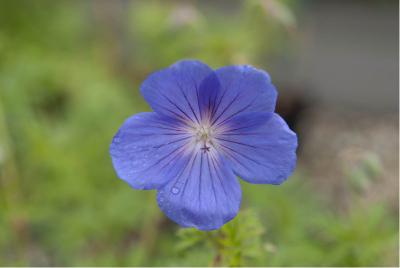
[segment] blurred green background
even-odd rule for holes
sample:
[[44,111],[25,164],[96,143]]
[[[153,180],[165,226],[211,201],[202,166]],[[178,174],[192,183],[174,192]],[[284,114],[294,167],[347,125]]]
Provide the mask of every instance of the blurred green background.
[[[391,31],[392,24],[379,23],[394,14],[391,10],[398,10],[396,1],[324,1],[263,0],[237,1],[44,1],[0,1],[0,266],[193,266],[224,265],[275,266],[398,266],[398,103],[397,78],[391,63],[398,60],[397,48],[390,45],[397,32]],[[219,231],[207,233],[181,228],[166,218],[157,207],[154,191],[136,191],[118,179],[112,167],[108,151],[112,137],[125,119],[135,113],[150,110],[137,89],[150,72],[167,66],[182,58],[197,58],[216,68],[228,64],[251,64],[270,71],[280,93],[278,111],[299,134],[300,141],[298,169],[282,186],[243,184],[243,207],[236,219]],[[353,69],[347,81],[334,61],[324,58],[329,56],[347,58],[339,65]],[[333,19],[351,9],[358,10],[345,18],[355,27],[343,27],[343,18]],[[364,33],[375,30],[383,38],[372,36],[370,42],[357,41]],[[371,85],[378,78],[390,84],[378,89]],[[306,62],[323,59],[323,64],[308,68]],[[349,52],[353,50],[377,57],[370,59]],[[384,68],[378,71],[362,69],[381,64]],[[346,87],[346,83],[356,83],[362,80],[368,85],[351,86]],[[368,81],[368,71],[374,73],[374,81]],[[363,19],[375,22],[369,26],[359,21]],[[333,42],[341,42],[342,46],[327,47]],[[357,70],[361,70],[363,79],[357,79]],[[329,83],[339,91],[329,90]],[[339,74],[330,72],[332,65]]]

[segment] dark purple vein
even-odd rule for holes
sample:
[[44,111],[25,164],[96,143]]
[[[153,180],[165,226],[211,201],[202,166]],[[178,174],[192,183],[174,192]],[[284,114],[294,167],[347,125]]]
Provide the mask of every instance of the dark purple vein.
[[219,119],[230,107],[236,100],[239,97],[240,93],[238,93],[231,101],[218,116],[216,119],[215,118],[211,124],[212,125],[214,125]]
[[221,122],[220,122],[216,125],[219,126],[233,117],[238,114],[244,111],[250,107],[251,107],[251,106],[254,102],[256,99],[256,98],[254,99],[247,105],[238,111],[230,115]]
[[175,140],[172,141],[164,144],[156,145],[158,146],[154,146],[152,147],[158,149],[160,148],[167,145],[173,144],[180,141],[190,138],[192,137],[190,135],[189,137],[185,137]]
[[209,158],[212,157],[207,155],[207,163],[208,169],[210,176],[211,183],[214,197],[215,199],[216,207],[218,203],[216,194],[215,190],[214,181],[212,175],[210,164],[210,162]]
[[185,146],[189,144],[191,142],[188,142],[184,144],[180,147],[176,148],[168,154],[163,157],[160,159],[159,159],[152,165],[143,170],[140,171],[143,172],[149,170],[149,169],[154,167],[160,163],[165,159],[167,158],[176,152],[180,149],[182,150],[178,153],[184,152],[182,151],[186,149]]
[[[190,171],[192,171],[196,160],[198,155],[198,153],[196,153],[194,154],[192,159],[193,159],[191,166],[189,170],[188,175],[186,178],[184,186],[182,190],[183,194],[184,193],[187,185],[188,183],[189,178],[191,173]],[[182,193],[182,197],[183,195]]]
[[248,144],[243,143],[231,140],[221,138],[217,138],[217,136],[215,139],[224,141],[237,144],[250,147],[257,149],[261,148],[259,147]]
[[178,86],[186,101],[193,114],[195,118],[197,123],[201,123],[200,122],[192,106],[185,93],[184,92],[183,88],[181,86],[177,80],[176,81],[176,82]]
[[202,180],[202,174],[203,158],[203,154],[201,154],[200,163],[200,168],[199,183],[199,192],[198,196],[199,202],[199,211],[201,211],[201,196]]
[[235,153],[259,165],[267,168],[271,168],[259,162],[254,159],[253,159],[242,153],[230,147],[223,144],[220,144],[220,146],[222,146],[229,150],[230,150]]
[[223,181],[219,173],[218,172],[218,168],[217,170],[216,164],[213,158],[211,158],[211,161],[213,165],[215,171],[215,175],[216,174],[221,185],[221,189],[222,188],[225,195],[227,199],[231,200],[232,202],[232,200],[229,195],[228,195],[223,183]]
[[175,103],[172,101],[165,95],[161,93],[159,93],[173,105],[183,114],[191,121],[193,121],[191,117],[184,111]]

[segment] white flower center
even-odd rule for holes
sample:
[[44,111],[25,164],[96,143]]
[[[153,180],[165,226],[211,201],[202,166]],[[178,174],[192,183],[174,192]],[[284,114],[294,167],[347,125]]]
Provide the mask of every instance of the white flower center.
[[209,152],[211,148],[212,148],[214,144],[213,139],[213,129],[209,125],[201,124],[203,125],[199,125],[195,130],[195,137],[196,143],[200,145],[201,146],[200,149],[204,152]]

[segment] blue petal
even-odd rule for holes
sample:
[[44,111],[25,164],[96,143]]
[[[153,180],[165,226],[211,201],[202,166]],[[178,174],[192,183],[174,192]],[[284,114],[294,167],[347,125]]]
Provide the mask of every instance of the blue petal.
[[201,230],[211,230],[220,228],[221,226],[235,217],[239,210],[241,199],[241,191],[239,182],[226,161],[220,156],[207,153],[195,152],[187,161],[184,168],[178,176],[159,191],[157,200],[160,208],[168,217],[182,226],[187,227],[194,227]]
[[212,72],[204,79],[200,85],[199,92],[200,92],[199,97],[199,105],[201,113],[202,118],[206,118],[206,122],[213,117],[212,116],[217,109],[218,108],[217,104],[218,98],[221,92],[221,85],[218,77],[215,72]]
[[247,65],[241,66],[229,66],[220,68],[215,71],[220,83],[220,88],[217,99],[217,107],[213,113],[213,123],[217,124],[221,124],[228,120],[234,116],[244,112],[273,112],[275,108],[277,93],[276,89],[272,84],[269,76],[266,72]]
[[133,188],[140,189],[150,189],[159,188],[167,182],[171,172],[173,173],[175,168],[174,163],[177,163],[184,158],[186,145],[191,141],[191,136],[182,130],[182,123],[174,119],[152,113],[139,113],[126,120],[113,139],[110,148],[110,152],[114,167],[119,177],[129,183]]
[[251,112],[236,116],[227,122],[223,127],[224,131],[218,135],[217,139],[220,150],[224,152],[226,156],[230,161],[235,173],[243,179],[251,183],[279,184],[286,180],[289,175],[293,172],[296,164],[297,135],[291,131],[283,119],[278,115],[273,113],[257,112]]
[[176,118],[182,121],[196,122],[200,122],[200,108],[199,97],[200,85],[207,76],[214,71],[206,65],[198,61],[192,60],[182,60],[167,68],[152,74],[145,80],[141,86],[141,91],[143,96],[155,112]]

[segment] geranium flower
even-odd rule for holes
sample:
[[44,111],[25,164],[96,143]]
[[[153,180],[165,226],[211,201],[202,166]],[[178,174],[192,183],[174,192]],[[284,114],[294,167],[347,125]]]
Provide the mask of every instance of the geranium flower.
[[194,227],[201,230],[217,229],[237,215],[241,202],[241,190],[237,176],[248,182],[258,184],[281,184],[294,171],[296,159],[297,136],[289,128],[283,119],[274,112],[277,94],[269,76],[266,72],[247,65],[229,66],[214,70],[199,61],[185,60],[150,75],[141,86],[141,93],[154,111],[136,114],[125,121],[113,139],[110,149],[113,164],[118,176],[135,189],[158,189],[157,199],[160,209],[172,220],[184,227]]

